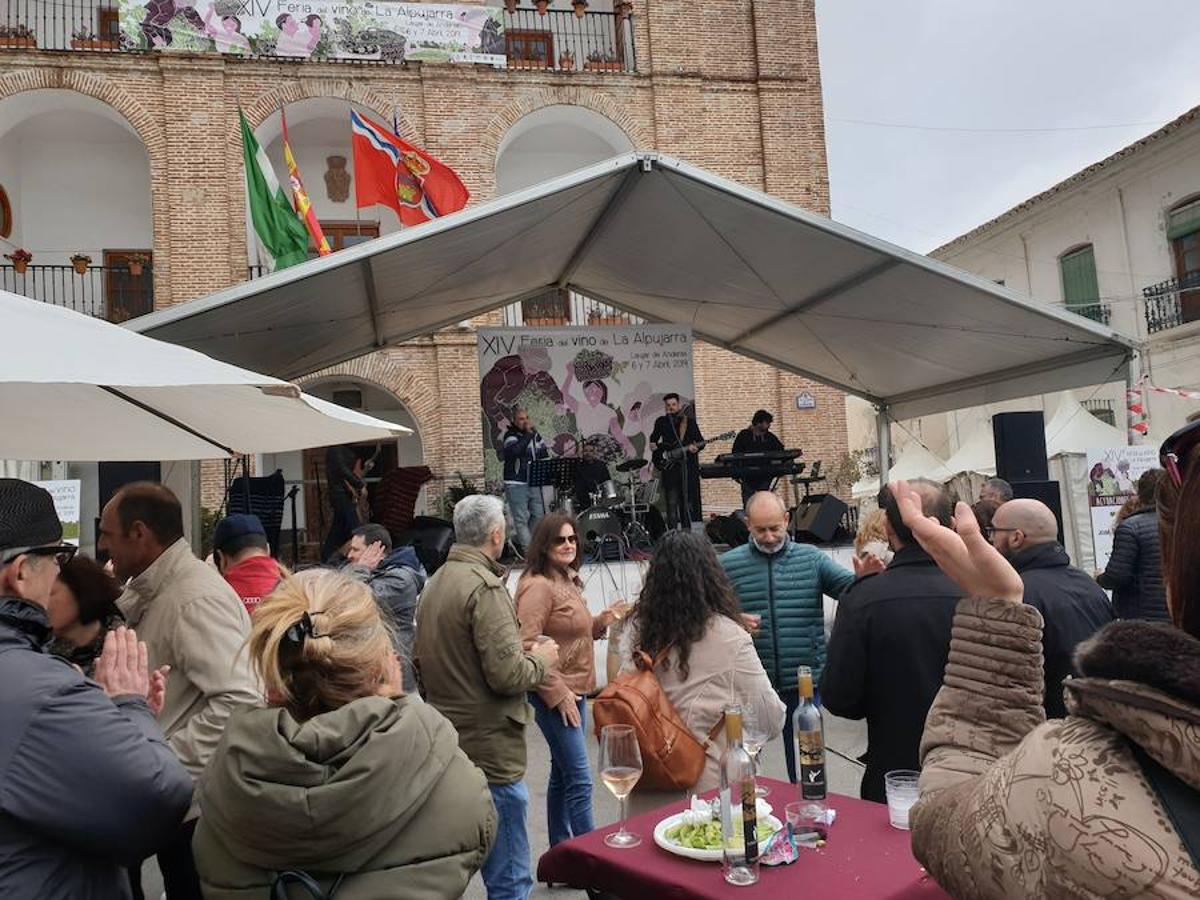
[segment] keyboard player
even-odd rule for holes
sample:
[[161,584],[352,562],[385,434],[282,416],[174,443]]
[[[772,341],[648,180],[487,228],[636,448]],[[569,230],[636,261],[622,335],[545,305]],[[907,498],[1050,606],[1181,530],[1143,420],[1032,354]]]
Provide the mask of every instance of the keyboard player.
[[[751,425],[738,433],[732,448],[732,453],[761,453],[769,451],[784,451],[784,445],[770,430],[774,418],[766,409],[759,409],[753,415]],[[739,479],[743,505],[755,492],[770,490],[774,476],[768,472],[760,475],[748,475]]]

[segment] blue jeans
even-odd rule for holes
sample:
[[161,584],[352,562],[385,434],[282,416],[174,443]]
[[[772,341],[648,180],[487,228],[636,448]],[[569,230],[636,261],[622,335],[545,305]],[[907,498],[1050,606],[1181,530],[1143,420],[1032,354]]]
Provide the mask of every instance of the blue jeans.
[[534,708],[536,721],[548,744],[551,756],[551,768],[547,793],[547,813],[550,847],[593,830],[592,797],[593,785],[586,743],[586,700],[576,701],[581,723],[577,728],[564,725],[559,711],[546,705],[537,694],[530,694],[530,701]]
[[541,487],[531,487],[526,484],[516,484],[506,483],[504,487],[506,497],[514,522],[515,542],[522,553],[528,548],[532,529],[540,518],[545,515],[543,492]]
[[526,820],[529,796],[523,781],[505,785],[488,784],[498,816],[498,826],[495,843],[482,868],[482,877],[486,887],[488,900],[527,900],[533,884]]
[[799,695],[798,688],[788,691],[780,692],[779,696],[784,701],[786,706],[785,721],[782,734],[784,742],[785,757],[789,781],[795,785],[797,781],[795,745],[793,731],[793,715],[799,704]]

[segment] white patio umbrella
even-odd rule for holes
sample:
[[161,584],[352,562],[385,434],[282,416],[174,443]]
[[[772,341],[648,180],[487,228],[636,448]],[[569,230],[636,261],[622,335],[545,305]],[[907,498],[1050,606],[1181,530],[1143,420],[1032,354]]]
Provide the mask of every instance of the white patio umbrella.
[[67,309],[0,291],[0,333],[4,338],[0,364],[0,459],[129,460],[183,460],[221,458],[250,453],[275,453],[336,444],[386,439],[412,432],[403,426],[364,415],[302,393],[296,385],[220,362],[198,352],[139,335],[124,328]]

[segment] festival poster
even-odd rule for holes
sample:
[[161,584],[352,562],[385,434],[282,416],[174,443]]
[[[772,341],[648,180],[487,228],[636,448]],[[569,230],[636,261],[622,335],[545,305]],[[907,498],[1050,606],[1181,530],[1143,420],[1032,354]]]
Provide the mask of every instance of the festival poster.
[[[535,427],[550,446],[552,456],[577,457],[582,440],[588,440],[615,472],[615,465],[630,458],[650,458],[649,438],[656,418],[664,412],[663,395],[677,392],[686,407],[694,402],[693,339],[690,328],[671,325],[644,325],[604,327],[480,329],[477,333],[485,472],[486,483],[497,487],[502,481],[502,440],[516,408],[526,408]],[[642,479],[653,477],[652,466],[640,470]]]
[[81,481],[76,479],[37,481],[35,483],[49,492],[53,500],[56,512],[62,525],[64,542],[79,546],[81,519]]
[[120,0],[121,48],[131,50],[210,52],[232,55],[322,59],[482,63],[501,67],[507,64],[501,7],[497,6],[380,2],[365,0],[155,0]]
[[1088,498],[1091,515],[1096,570],[1101,572],[1106,568],[1113,546],[1114,518],[1122,506],[1135,496],[1137,479],[1146,471],[1158,465],[1158,447],[1147,445],[1088,450]]

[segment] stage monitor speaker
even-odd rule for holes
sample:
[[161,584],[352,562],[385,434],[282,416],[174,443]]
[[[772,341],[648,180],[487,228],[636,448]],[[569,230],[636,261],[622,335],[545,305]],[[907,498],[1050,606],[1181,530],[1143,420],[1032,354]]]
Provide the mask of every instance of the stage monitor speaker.
[[832,541],[848,509],[847,504],[835,496],[814,493],[798,506],[794,514],[794,525],[797,540],[824,543]]
[[992,419],[997,476],[1011,483],[1023,481],[1045,481],[1049,478],[1045,436],[1044,416],[1042,411],[997,413]]
[[706,533],[712,543],[724,545],[731,548],[746,544],[749,540],[748,528],[741,515],[736,513],[725,516],[715,516],[708,521],[705,526]]
[[397,546],[412,545],[428,575],[434,574],[446,560],[450,547],[454,541],[454,532],[452,524],[446,520],[434,517],[414,516],[412,528],[403,534],[401,540],[397,542]]
[[1018,481],[1012,483],[1015,498],[1034,499],[1040,501],[1050,508],[1054,514],[1058,525],[1058,542],[1065,545],[1060,488],[1058,481],[1044,480],[1035,481]]

